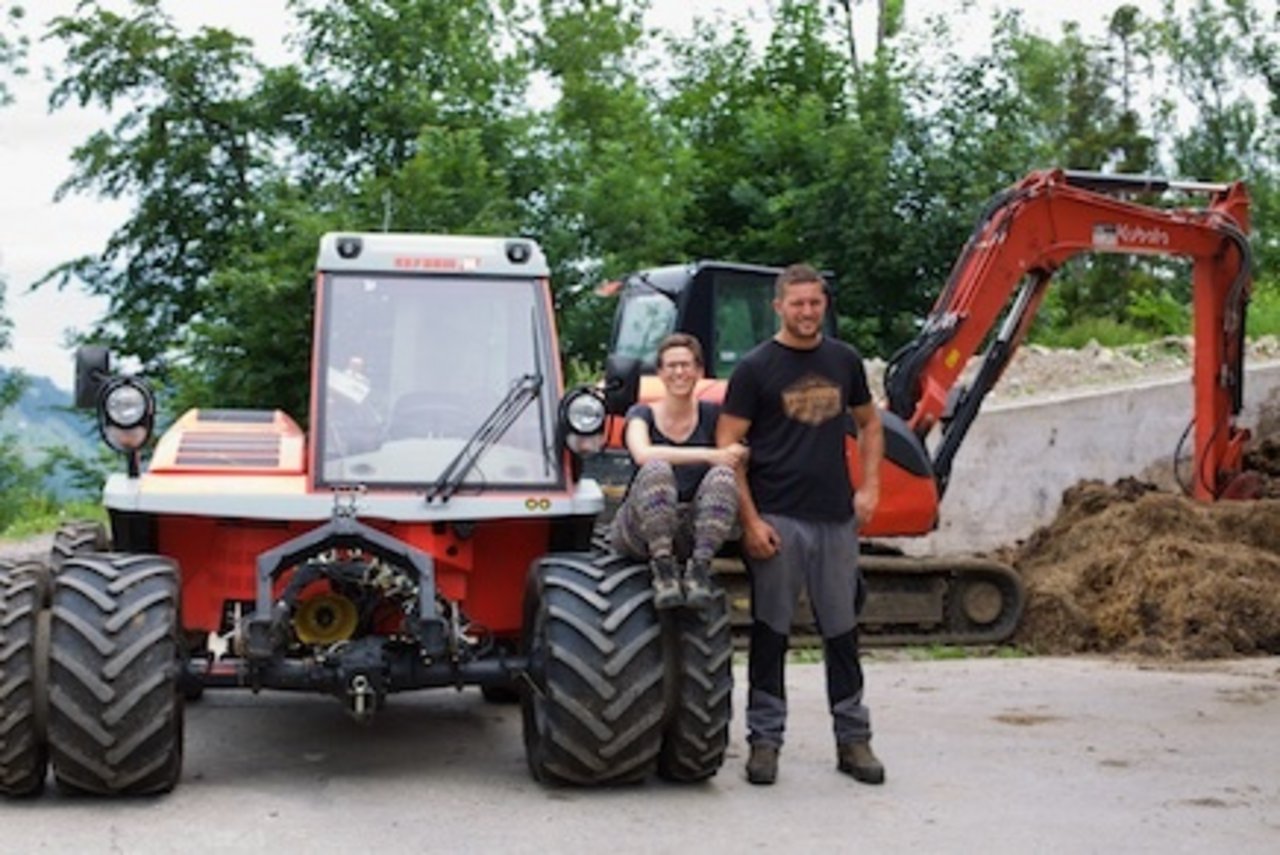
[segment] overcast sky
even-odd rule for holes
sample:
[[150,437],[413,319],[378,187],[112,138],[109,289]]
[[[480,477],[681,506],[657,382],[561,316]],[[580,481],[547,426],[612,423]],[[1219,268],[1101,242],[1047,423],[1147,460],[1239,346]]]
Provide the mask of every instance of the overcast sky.
[[[38,69],[59,59],[54,45],[36,45],[31,60],[33,73],[12,87],[18,102],[0,111],[0,173],[4,178],[0,202],[0,272],[8,282],[5,310],[14,323],[11,348],[0,355],[0,366],[15,367],[51,378],[57,385],[70,390],[73,381],[72,354],[63,345],[67,329],[86,327],[101,311],[101,304],[71,289],[60,292],[50,285],[30,294],[27,286],[61,262],[101,250],[108,236],[128,215],[128,201],[98,201],[77,196],[54,203],[54,190],[70,173],[69,155],[74,146],[103,125],[101,115],[67,108],[50,115],[45,109],[49,89]],[[251,36],[268,63],[287,59],[282,43],[288,27],[284,0],[165,0],[181,26],[219,25]],[[1106,15],[1121,3],[1108,0],[1077,0],[1071,4],[1041,0],[1010,0],[999,5],[1024,8],[1030,23],[1043,33],[1056,35],[1063,17],[1079,19],[1089,32],[1097,32]],[[767,15],[769,0],[654,0],[651,23],[686,32],[694,15],[708,16],[716,12],[740,15]],[[42,21],[74,9],[76,0],[34,0],[25,4],[32,19]],[[957,0],[906,0],[911,17],[959,5]],[[865,33],[873,25],[874,3],[868,0],[858,10]],[[1157,9],[1160,0],[1136,0],[1149,13]],[[976,37],[980,39],[985,13],[974,16]],[[977,5],[992,6],[992,0]]]

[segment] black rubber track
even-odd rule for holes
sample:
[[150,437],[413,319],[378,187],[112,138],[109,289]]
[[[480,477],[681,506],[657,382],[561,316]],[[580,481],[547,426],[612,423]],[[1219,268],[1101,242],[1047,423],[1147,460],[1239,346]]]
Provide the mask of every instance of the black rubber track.
[[539,560],[531,570],[526,598],[526,651],[530,658],[530,671],[522,706],[526,753],[530,771],[540,782],[585,785],[631,784],[649,776],[654,770],[661,745],[664,716],[662,631],[652,604],[652,589],[647,565],[631,563],[615,556],[591,553],[554,555]]
[[0,562],[0,795],[18,797],[38,795],[43,789],[47,767],[47,748],[42,720],[42,688],[37,666],[37,628],[40,610],[40,577],[44,568],[37,564]]
[[666,629],[668,672],[673,685],[669,687],[669,715],[658,763],[658,774],[669,781],[698,782],[714,776],[723,763],[728,742],[732,703],[732,634],[725,593],[718,589],[712,605],[701,611],[683,609],[674,611]]
[[88,554],[68,558],[55,578],[52,609],[49,710],[49,742],[55,778],[65,790],[95,794],[149,794],[172,790],[181,773],[183,713],[180,685],[179,573],[173,561],[152,555]]

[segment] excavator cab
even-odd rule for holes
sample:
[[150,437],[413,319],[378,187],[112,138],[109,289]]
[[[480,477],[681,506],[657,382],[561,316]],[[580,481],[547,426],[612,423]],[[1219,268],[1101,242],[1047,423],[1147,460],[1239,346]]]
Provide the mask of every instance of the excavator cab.
[[[608,416],[605,450],[586,460],[586,474],[599,482],[606,495],[606,519],[611,516],[631,479],[631,462],[623,444],[624,414],[633,403],[660,398],[663,389],[656,375],[656,350],[663,337],[680,331],[697,337],[706,356],[705,375],[695,392],[700,399],[720,403],[727,379],[742,356],[777,332],[777,318],[772,306],[776,278],[781,268],[705,260],[685,265],[672,265],[641,270],[599,286],[597,295],[618,298],[606,360],[604,391]],[[831,274],[824,272],[830,301],[825,323],[826,335],[836,335],[834,289]]]
[[[726,380],[740,359],[756,345],[772,336],[778,330],[772,304],[778,268],[713,261],[700,261],[692,264],[666,266],[634,272],[597,290],[603,295],[616,295],[619,300],[613,324],[606,367],[607,387],[613,390],[611,409],[621,416],[630,403],[654,396],[637,388],[640,378],[656,374],[656,347],[665,336],[678,331],[696,336],[706,355],[705,380]],[[826,320],[827,334],[835,335],[834,289],[826,273],[831,305]]]

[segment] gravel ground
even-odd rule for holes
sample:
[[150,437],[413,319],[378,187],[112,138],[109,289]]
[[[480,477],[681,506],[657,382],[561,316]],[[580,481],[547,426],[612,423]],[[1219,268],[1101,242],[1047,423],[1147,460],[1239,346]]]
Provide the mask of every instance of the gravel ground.
[[[332,699],[272,692],[213,691],[188,708],[183,782],[167,798],[103,800],[70,797],[53,788],[41,799],[0,804],[0,853],[150,853],[303,852],[315,855],[369,851],[503,853],[606,851],[612,855],[769,852],[1060,853],[1275,853],[1280,826],[1280,661],[1277,657],[1168,668],[1080,657],[911,662],[870,660],[866,668],[876,747],[889,772],[884,787],[867,787],[836,773],[821,665],[791,665],[786,675],[791,714],[777,785],[753,788],[742,777],[746,754],[739,712],[724,769],[705,785],[680,786],[654,781],[645,786],[598,790],[538,787],[525,770],[518,708],[485,704],[475,690],[397,694],[369,727],[355,724]],[[745,670],[735,668],[734,712],[745,704]]]
[[[1189,374],[1194,350],[1191,337],[1168,337],[1151,343],[1115,348],[1105,348],[1093,342],[1080,349],[1054,349],[1033,345],[1024,346],[1015,354],[1003,376],[986,398],[987,402],[1009,401],[1073,389],[1102,388]],[[1245,363],[1280,360],[1280,340],[1275,336],[1264,336],[1249,343]],[[876,358],[866,362],[873,390],[882,393],[885,362]],[[979,360],[973,359],[967,368],[961,382],[967,382],[976,374]]]
[[53,535],[49,533],[21,539],[0,539],[0,560],[19,560],[32,558],[42,560],[48,555],[52,545]]

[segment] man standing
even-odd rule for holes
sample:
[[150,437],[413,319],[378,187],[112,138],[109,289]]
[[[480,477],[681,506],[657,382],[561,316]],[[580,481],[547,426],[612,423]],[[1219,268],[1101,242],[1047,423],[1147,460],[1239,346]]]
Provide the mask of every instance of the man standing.
[[[822,330],[828,299],[821,275],[809,265],[798,264],[785,268],[776,279],[774,306],[781,330],[742,359],[730,379],[716,433],[720,447],[745,440],[751,452],[746,470],[739,474],[739,509],[752,592],[752,629],[749,658],[748,739],[751,751],[745,772],[752,784],[773,784],[785,727],[784,665],[793,613],[802,586],[806,586],[823,643],[829,706],[833,720],[839,770],[865,783],[882,784],[886,772],[870,748],[870,713],[863,704],[863,675],[859,656],[856,618],[859,583],[857,521],[870,519],[879,499],[879,468],[883,453],[883,434],[878,410],[871,400],[862,359],[852,346],[824,338]],[[857,426],[863,481],[855,496],[844,457],[848,414]]]

